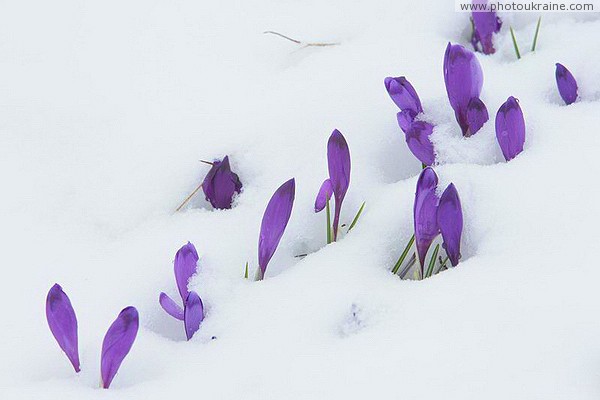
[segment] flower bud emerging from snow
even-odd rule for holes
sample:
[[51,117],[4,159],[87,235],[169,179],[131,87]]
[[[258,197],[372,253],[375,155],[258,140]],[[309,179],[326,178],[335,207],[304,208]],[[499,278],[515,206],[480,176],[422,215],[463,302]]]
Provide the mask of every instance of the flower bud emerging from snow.
[[499,109],[497,113],[495,123],[497,139],[506,161],[513,159],[523,150],[525,139],[525,123],[522,111],[520,107],[517,99],[511,96],[507,100]]
[[445,85],[450,103],[455,112],[455,116],[460,126],[464,136],[471,136],[477,132],[476,126],[470,127],[467,115],[469,104],[473,98],[479,99],[483,83],[483,73],[480,65],[474,53],[466,49],[460,45],[453,45],[449,42],[444,57],[443,69]]
[[315,201],[315,212],[320,212],[326,207],[327,201],[329,201],[332,195],[333,191],[330,179],[326,179],[322,184],[318,193],[317,197]]
[[209,201],[214,208],[221,209],[230,209],[234,194],[240,192],[242,188],[242,184],[237,174],[231,171],[228,156],[225,156],[222,161],[217,160],[213,162],[212,166],[204,180],[202,186],[207,201]]
[[199,259],[196,249],[192,243],[189,242],[179,249],[176,254],[174,264],[174,269],[175,277],[179,292],[181,297],[184,302],[187,297],[189,292],[187,286],[190,278],[196,273],[197,267],[197,263]]
[[194,291],[190,291],[190,292],[185,302],[184,318],[184,322],[187,340],[190,340],[196,331],[199,329],[200,325],[204,318],[203,304],[199,296]]
[[264,278],[268,264],[276,250],[290,218],[295,196],[295,180],[292,178],[280,186],[275,192],[271,198],[265,210],[262,220],[259,237],[258,251],[259,265],[261,275],[261,279]]
[[184,319],[184,310],[171,298],[163,292],[161,292],[159,298],[159,302],[161,306],[164,310],[166,312],[174,318],[183,321]]
[[404,132],[405,134],[406,142],[413,155],[423,163],[428,166],[432,166],[435,160],[434,147],[430,140],[430,136],[433,131],[433,125],[424,121],[414,121],[408,122],[405,112],[399,112],[397,115],[398,123]]
[[423,111],[419,97],[414,88],[405,77],[387,77],[384,81],[385,86],[388,93],[395,104],[403,111],[408,111],[413,118]]
[[101,362],[101,378],[102,388],[108,389],[121,364],[124,359],[129,352],[136,338],[139,326],[139,317],[137,309],[130,306],[122,310],[116,319],[109,328],[104,338],[102,347]]
[[342,204],[344,198],[349,186],[351,166],[350,154],[347,142],[342,134],[336,128],[331,135],[328,141],[327,152],[329,179],[330,179],[335,200],[335,207],[333,223],[333,242],[337,239],[338,228]]
[[[495,12],[486,11],[484,12],[476,12],[472,12],[473,30],[471,41],[475,50],[483,52],[485,54],[492,54],[496,52],[493,46],[493,34],[499,32],[502,25],[500,18],[498,18]],[[487,0],[473,0],[473,4],[487,5]]]
[[558,88],[560,95],[567,105],[571,104],[576,101],[578,88],[577,83],[575,79],[569,70],[560,63],[556,63],[556,70],[555,75]]
[[440,231],[437,222],[437,211],[438,199],[435,192],[438,184],[438,178],[435,172],[431,167],[426,167],[421,173],[417,182],[413,213],[414,217],[414,228],[416,245],[422,272],[423,272],[427,252],[433,241]]
[[437,213],[437,222],[443,238],[443,246],[445,249],[452,266],[457,266],[460,256],[460,244],[463,226],[463,218],[460,200],[455,186],[451,183],[445,190],[440,198]]
[[49,327],[60,347],[66,354],[76,372],[80,372],[80,364],[78,350],[78,344],[77,321],[74,310],[68,297],[64,292],[59,284],[56,284],[49,290],[46,301],[46,316]]

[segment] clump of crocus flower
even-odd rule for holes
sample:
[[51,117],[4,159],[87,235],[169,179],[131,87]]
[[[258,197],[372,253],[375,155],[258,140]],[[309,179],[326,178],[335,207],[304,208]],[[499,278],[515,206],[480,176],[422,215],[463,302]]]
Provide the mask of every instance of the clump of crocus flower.
[[574,77],[570,71],[563,65],[559,63],[556,63],[556,70],[555,74],[558,90],[560,95],[567,105],[569,105],[575,102],[577,98],[578,94],[578,88],[577,83]]
[[392,100],[401,110],[397,115],[397,120],[400,127],[405,134],[406,143],[411,151],[422,164],[429,166],[433,164],[435,160],[434,147],[430,139],[433,129],[433,124],[415,118],[424,112],[418,95],[415,89],[405,77],[389,77],[385,78],[384,83],[386,89]]
[[[438,199],[437,192],[438,178],[432,167],[427,167],[421,173],[417,182],[413,211],[414,233],[392,271],[395,275],[398,271],[401,278],[405,278],[413,265],[418,262],[417,275],[419,279],[427,278],[447,268],[448,260],[453,267],[459,263],[460,255],[460,244],[463,226],[463,218],[461,205],[457,190],[451,182]],[[427,264],[427,255],[432,244],[441,233],[443,241],[442,246],[448,256],[444,259],[438,255],[440,244],[436,245]],[[415,242],[416,244],[416,253],[405,263],[406,258]]]
[[260,229],[258,248],[258,256],[259,268],[257,271],[257,279],[262,280],[265,276],[268,264],[275,252],[281,239],[290,218],[295,197],[295,180],[292,178],[280,186],[272,196],[264,212]]
[[511,96],[503,103],[497,112],[495,122],[496,136],[501,149],[506,161],[510,161],[523,151],[525,139],[525,123],[523,113],[520,107],[518,100]]
[[190,340],[199,327],[204,318],[204,311],[203,304],[197,293],[188,290],[188,285],[190,278],[197,272],[197,263],[199,259],[196,249],[192,243],[189,242],[177,251],[174,263],[174,269],[175,279],[182,302],[183,308],[177,304],[174,300],[165,293],[161,292],[159,298],[159,303],[166,312],[177,320],[183,321],[187,340]]
[[454,110],[456,119],[461,129],[464,136],[470,136],[476,133],[489,118],[485,104],[481,101],[480,96],[483,83],[483,74],[481,66],[474,53],[460,45],[453,45],[449,42],[444,57],[443,69],[445,85],[450,104]]
[[[488,55],[496,52],[493,45],[493,35],[501,30],[502,23],[499,17],[492,11],[473,11],[472,16],[473,32],[472,30],[471,42],[474,49]],[[473,4],[485,6],[488,2],[485,0],[473,0]]]
[[237,174],[232,171],[230,165],[228,155],[221,160],[215,160],[212,162],[203,161],[211,166],[203,181],[184,201],[177,209],[178,212],[201,187],[205,195],[206,200],[210,202],[213,207],[217,209],[230,209],[235,195],[240,193],[242,188],[242,184]]
[[[118,317],[112,324],[104,337],[101,355],[101,384],[103,388],[108,389],[122,362],[130,350],[136,338],[139,326],[139,315],[135,307],[129,306],[122,310]],[[50,330],[61,348],[67,356],[76,372],[80,372],[80,365],[78,351],[77,320],[74,310],[68,297],[58,283],[49,290],[46,301],[46,315]]]

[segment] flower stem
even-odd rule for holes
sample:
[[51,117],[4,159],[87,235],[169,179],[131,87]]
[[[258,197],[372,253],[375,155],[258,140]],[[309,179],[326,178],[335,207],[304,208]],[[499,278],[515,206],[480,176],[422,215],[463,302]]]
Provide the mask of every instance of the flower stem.
[[202,184],[200,184],[183,202],[179,205],[175,211],[177,212],[181,210],[189,201],[200,189],[202,186]]
[[359,218],[360,217],[366,203],[367,202],[363,202],[357,213],[349,227],[347,232],[351,232],[350,231],[356,224]]
[[516,39],[514,32],[512,27],[510,27],[510,31],[514,47],[517,57],[518,60],[519,58],[520,60],[521,56]]
[[433,273],[433,269],[437,260],[437,256],[439,249],[440,245],[438,244],[437,244],[431,257],[427,271],[425,275],[425,278],[430,277]]
[[329,198],[326,203],[326,216],[327,222],[327,244],[328,244],[332,243],[332,239],[331,220],[331,216],[330,203]]
[[538,19],[536,28],[533,42],[531,52],[535,51],[537,43],[538,36],[542,17],[540,16]]
[[248,279],[249,275],[248,267],[248,263],[247,261],[245,267],[245,271],[244,278],[247,279]]
[[415,235],[413,234],[405,248],[400,257],[392,269],[392,274],[396,274],[403,263],[407,255],[415,240]]
[[400,279],[404,279],[410,269],[416,262],[416,255],[413,251],[413,253],[411,257],[407,263],[403,270],[402,269],[398,275],[399,275]]

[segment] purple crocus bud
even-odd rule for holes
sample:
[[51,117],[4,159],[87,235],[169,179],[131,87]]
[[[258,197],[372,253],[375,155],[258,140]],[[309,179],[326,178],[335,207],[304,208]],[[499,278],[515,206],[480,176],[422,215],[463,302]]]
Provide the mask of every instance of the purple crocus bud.
[[194,246],[191,242],[189,242],[177,251],[175,258],[174,265],[175,278],[182,301],[185,301],[189,292],[187,286],[190,278],[196,273],[197,267],[197,263],[199,259],[197,252]]
[[[479,12],[472,12],[473,30],[471,41],[475,50],[479,50],[485,54],[492,54],[496,52],[493,46],[493,34],[499,32],[502,25],[502,23],[499,17],[497,17],[496,13],[491,11]],[[487,5],[487,0],[473,0],[473,4]]]
[[78,350],[78,343],[77,320],[74,310],[68,297],[64,292],[58,283],[52,286],[47,295],[46,304],[46,316],[49,327],[60,347],[66,354],[76,372],[80,372],[80,364]]
[[437,213],[437,222],[443,238],[443,246],[445,249],[452,266],[457,266],[460,256],[460,244],[463,226],[463,218],[460,200],[455,186],[451,183],[445,190],[440,198]]
[[175,318],[179,320],[184,320],[184,310],[171,298],[165,293],[161,292],[159,298],[159,302],[162,308],[170,315]]
[[202,186],[207,201],[209,201],[214,208],[221,209],[230,209],[233,197],[235,193],[240,193],[242,188],[242,184],[237,174],[231,171],[228,156],[225,156],[222,161],[218,160],[214,161],[211,168],[204,179]]
[[335,207],[333,225],[333,242],[337,239],[339,221],[342,203],[349,186],[350,178],[351,165],[349,148],[343,135],[335,128],[328,141],[327,154],[329,175],[333,190],[335,201]]
[[445,85],[450,103],[455,112],[455,116],[462,130],[464,136],[469,136],[477,132],[473,129],[469,129],[467,114],[468,105],[472,98],[479,98],[483,84],[483,72],[475,54],[460,45],[453,45],[449,42],[445,52],[443,69]]
[[116,319],[109,328],[104,338],[102,347],[101,362],[101,379],[103,388],[108,389],[122,362],[125,357],[129,352],[136,338],[139,326],[139,317],[138,312],[135,307],[129,306],[122,310]]
[[261,279],[264,278],[268,264],[276,250],[290,218],[295,196],[295,180],[292,178],[280,186],[275,192],[271,198],[265,210],[262,220],[259,237],[258,250],[259,265],[261,273]]
[[320,212],[326,207],[327,201],[329,201],[332,195],[333,191],[332,185],[330,179],[326,179],[322,184],[318,193],[317,197],[315,201],[315,212]]
[[430,166],[435,162],[434,146],[430,140],[430,136],[433,131],[433,125],[424,121],[414,121],[407,126],[405,118],[406,114],[400,111],[397,115],[398,122],[405,134],[406,141],[409,148],[416,158],[426,165]]
[[575,79],[569,70],[560,63],[556,63],[556,70],[555,74],[558,88],[560,95],[567,105],[571,104],[576,101],[578,88],[577,83]]
[[478,98],[472,98],[468,104],[466,117],[469,128],[469,132],[476,133],[489,119],[488,111],[484,103]]
[[433,241],[439,232],[437,221],[437,211],[438,199],[435,192],[437,187],[438,178],[435,172],[431,167],[426,167],[421,173],[417,182],[414,206],[414,222],[415,240],[422,273],[427,252]]
[[499,109],[497,113],[495,122],[496,132],[496,136],[504,157],[508,161],[516,157],[523,149],[525,138],[525,123],[522,111],[520,107],[517,99],[511,96],[507,100]]
[[409,111],[413,118],[419,113],[423,112],[422,106],[419,98],[414,88],[406,78],[402,76],[403,77],[387,77],[384,81],[385,86],[388,93],[396,105],[403,111]]
[[410,110],[405,110],[397,113],[397,120],[400,127],[405,134],[410,128],[414,120],[414,116],[412,116]]
[[191,290],[185,302],[184,322],[187,340],[190,340],[193,336],[195,332],[199,329],[200,325],[204,318],[204,313],[203,304],[198,294]]

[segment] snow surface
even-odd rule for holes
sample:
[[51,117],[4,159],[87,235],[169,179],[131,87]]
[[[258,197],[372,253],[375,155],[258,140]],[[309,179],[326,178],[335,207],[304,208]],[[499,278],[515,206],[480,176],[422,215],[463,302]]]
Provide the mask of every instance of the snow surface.
[[[600,148],[600,14],[548,14],[543,17],[537,52],[529,51],[538,14],[501,14],[505,25],[495,39],[497,54],[479,57],[486,77],[482,95],[492,118],[473,138],[463,139],[447,100],[442,75],[443,54],[448,41],[469,45],[469,14],[454,13],[452,2],[314,0],[198,1],[187,0],[23,1],[2,2],[0,12],[0,229],[2,248],[2,326],[0,330],[0,399],[170,399],[179,397],[206,399],[597,399],[600,394],[600,305],[598,152]],[[412,205],[419,164],[408,151],[383,83],[383,77],[405,75],[420,93],[427,119],[434,122],[440,187],[454,181],[464,207],[463,259],[459,267],[423,281],[402,281],[389,272],[412,232]],[[352,176],[341,219],[348,223],[364,199],[368,203],[356,228],[337,243],[325,247],[325,215],[312,212],[314,197],[327,172],[325,142],[335,127],[345,134],[352,154]],[[199,274],[190,285],[202,296],[208,315],[193,340],[186,343],[182,324],[167,316],[157,305],[160,290],[176,296],[172,267],[175,251],[190,239],[200,253]],[[289,177],[296,177],[296,200],[290,224],[262,282],[243,280],[245,261],[256,269],[258,232],[262,213],[272,192]],[[110,390],[99,390],[99,354],[103,335],[120,310],[129,304],[139,308],[142,328]],[[44,313],[45,293],[57,281],[70,297],[78,316],[82,372],[76,376],[48,330]],[[232,210],[214,212],[200,194],[183,213],[173,209],[200,182],[209,167],[199,161],[227,155],[245,187]],[[509,95],[519,98],[527,124],[525,152],[505,164],[494,137],[493,117]],[[564,63],[579,81],[581,99],[570,107],[562,104],[554,82],[554,62]],[[273,30],[306,41],[341,42],[340,46],[305,49],[262,31]],[[513,25],[524,56],[516,61],[507,26]]]

